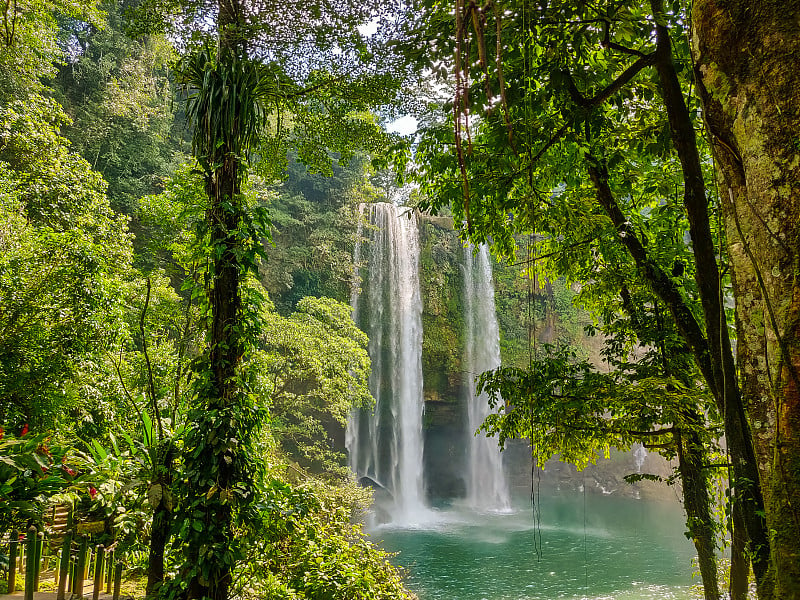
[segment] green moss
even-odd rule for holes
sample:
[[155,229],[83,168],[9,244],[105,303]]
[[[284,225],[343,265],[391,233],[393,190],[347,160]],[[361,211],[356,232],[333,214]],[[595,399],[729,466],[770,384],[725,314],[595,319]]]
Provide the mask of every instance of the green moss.
[[457,236],[447,222],[435,221],[423,217],[420,228],[420,281],[423,304],[423,332],[422,364],[426,399],[435,401],[454,402],[459,401],[459,393],[463,336],[463,278],[460,267],[462,249]]

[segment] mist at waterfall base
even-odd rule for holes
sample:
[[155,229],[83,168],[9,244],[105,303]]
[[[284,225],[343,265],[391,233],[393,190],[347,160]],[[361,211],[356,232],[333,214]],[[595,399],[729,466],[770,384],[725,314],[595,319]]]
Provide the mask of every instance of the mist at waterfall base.
[[655,598],[690,598],[693,548],[687,540],[680,507],[674,503],[649,503],[613,495],[599,495],[543,489],[536,495],[536,511],[520,492],[512,503],[497,442],[472,435],[488,410],[486,399],[472,394],[474,374],[499,365],[499,346],[491,280],[491,265],[485,248],[464,250],[464,388],[471,391],[459,401],[464,404],[464,497],[445,499],[438,508],[429,507],[424,476],[423,390],[421,359],[422,340],[418,224],[416,215],[391,204],[362,205],[363,226],[359,227],[359,239],[354,258],[361,275],[351,297],[354,318],[368,334],[372,370],[370,388],[376,400],[375,409],[354,412],[345,433],[351,468],[362,483],[375,488],[375,511],[366,526],[374,540],[390,551],[398,553],[393,562],[408,569],[408,586],[423,600],[523,600],[569,598],[636,600]]

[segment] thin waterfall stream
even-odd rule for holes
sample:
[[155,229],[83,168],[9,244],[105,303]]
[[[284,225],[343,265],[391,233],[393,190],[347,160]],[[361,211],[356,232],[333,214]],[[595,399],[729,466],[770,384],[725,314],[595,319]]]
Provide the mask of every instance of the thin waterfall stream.
[[468,244],[464,249],[464,304],[465,308],[464,381],[465,404],[467,408],[468,446],[467,481],[467,505],[477,510],[510,510],[509,489],[497,440],[476,432],[490,412],[486,394],[476,394],[475,378],[482,373],[500,366],[500,353],[499,330],[495,309],[491,262],[486,244],[476,248]]

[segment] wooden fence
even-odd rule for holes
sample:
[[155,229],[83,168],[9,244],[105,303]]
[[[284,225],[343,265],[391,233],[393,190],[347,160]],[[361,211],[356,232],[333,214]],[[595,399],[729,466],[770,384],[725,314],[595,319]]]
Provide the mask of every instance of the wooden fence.
[[34,592],[38,592],[43,575],[53,576],[57,591],[57,600],[84,598],[84,591],[87,581],[93,583],[92,599],[97,600],[105,587],[105,594],[113,594],[113,600],[119,600],[123,566],[122,561],[115,561],[114,552],[105,549],[103,545],[92,545],[88,535],[68,531],[57,537],[46,536],[32,525],[23,536],[17,531],[13,531],[9,537],[1,542],[0,548],[7,549],[8,563],[6,571],[9,595],[21,588],[24,592],[24,600],[32,600]]

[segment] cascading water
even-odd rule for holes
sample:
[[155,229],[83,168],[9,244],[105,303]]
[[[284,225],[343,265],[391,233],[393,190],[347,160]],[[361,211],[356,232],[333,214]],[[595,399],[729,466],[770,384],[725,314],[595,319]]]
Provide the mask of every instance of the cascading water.
[[510,506],[509,491],[499,448],[494,438],[488,438],[482,433],[474,435],[490,411],[486,394],[475,395],[475,375],[500,366],[499,330],[495,310],[491,263],[487,247],[482,245],[476,250],[471,246],[465,247],[464,289],[465,319],[465,347],[464,354],[465,386],[469,446],[467,484],[467,503],[477,510],[508,510]]
[[642,473],[642,468],[646,459],[648,455],[647,449],[641,444],[635,444],[632,452],[634,460],[635,465],[638,473]]
[[423,498],[423,451],[422,418],[424,405],[421,355],[422,347],[421,301],[418,272],[419,250],[417,218],[401,214],[403,209],[387,203],[361,205],[362,214],[370,226],[366,231],[370,244],[357,245],[355,254],[356,264],[363,259],[367,263],[360,290],[355,286],[351,298],[355,320],[369,336],[369,352],[372,368],[369,385],[376,402],[375,411],[360,410],[351,415],[346,438],[351,467],[360,479],[367,478],[379,489],[376,499],[389,521],[401,524],[416,523],[427,511]]

